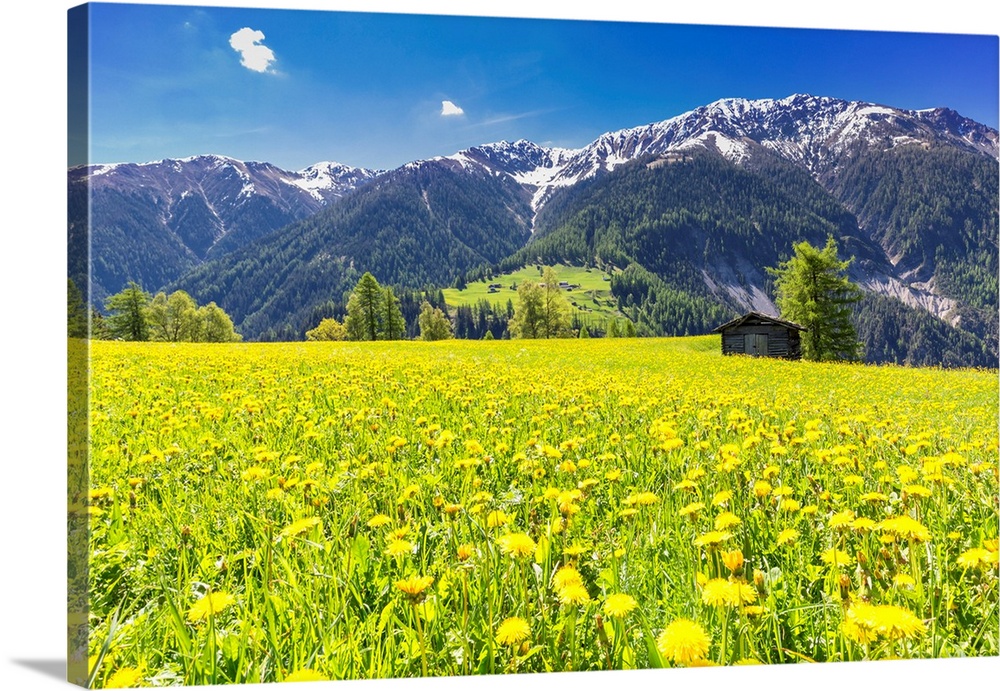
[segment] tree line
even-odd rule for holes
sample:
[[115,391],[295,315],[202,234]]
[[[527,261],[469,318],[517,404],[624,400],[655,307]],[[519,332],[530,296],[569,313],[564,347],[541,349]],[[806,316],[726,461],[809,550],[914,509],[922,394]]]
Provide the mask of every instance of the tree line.
[[200,306],[186,292],[178,290],[168,295],[162,291],[152,296],[133,280],[120,292],[110,296],[104,301],[105,315],[92,308],[89,312],[79,289],[70,278],[68,285],[68,335],[73,338],[90,338],[108,340],[185,342],[233,342],[242,340],[228,314],[214,302]]

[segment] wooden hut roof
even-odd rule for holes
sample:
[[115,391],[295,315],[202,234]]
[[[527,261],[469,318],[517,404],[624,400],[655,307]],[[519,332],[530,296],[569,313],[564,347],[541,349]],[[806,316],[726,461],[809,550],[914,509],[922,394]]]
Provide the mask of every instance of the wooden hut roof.
[[801,331],[807,331],[808,329],[801,325],[772,316],[753,311],[751,311],[713,329],[712,333],[719,333],[729,328],[739,326],[749,321],[754,320],[760,323],[770,323]]

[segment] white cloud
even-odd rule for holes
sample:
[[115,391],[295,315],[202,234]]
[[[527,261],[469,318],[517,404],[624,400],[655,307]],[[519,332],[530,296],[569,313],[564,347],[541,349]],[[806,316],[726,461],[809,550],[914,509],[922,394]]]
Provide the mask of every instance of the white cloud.
[[464,114],[464,110],[451,101],[449,100],[442,101],[442,106],[440,115],[445,117],[452,116],[460,116]]
[[276,59],[272,50],[261,43],[265,37],[264,32],[245,27],[230,36],[230,46],[241,55],[241,64],[251,70],[259,72],[268,72],[271,63]]

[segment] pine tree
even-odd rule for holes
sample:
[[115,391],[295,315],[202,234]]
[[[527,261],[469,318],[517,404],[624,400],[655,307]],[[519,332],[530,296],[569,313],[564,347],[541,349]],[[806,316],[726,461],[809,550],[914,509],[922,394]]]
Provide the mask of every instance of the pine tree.
[[381,330],[378,338],[385,340],[398,340],[404,338],[406,327],[406,323],[401,312],[400,301],[395,295],[391,286],[387,286],[382,292],[381,303],[382,307],[381,320]]
[[798,323],[806,328],[802,342],[803,358],[810,360],[854,360],[860,357],[861,345],[858,341],[856,329],[851,321],[851,305],[859,300],[862,294],[859,288],[848,279],[846,272],[852,260],[839,261],[835,239],[830,236],[825,247],[821,250],[805,242],[795,244],[793,257],[775,269],[769,267],[768,272],[775,277],[776,302],[783,318]]
[[136,282],[129,282],[125,289],[118,293],[107,298],[105,302],[105,309],[110,313],[105,321],[110,338],[131,341],[145,341],[149,340],[150,331],[147,319],[147,307],[151,298]]
[[382,290],[377,280],[367,271],[358,282],[348,301],[347,308],[347,316],[345,322],[348,333],[348,337],[352,340],[377,340],[382,330],[381,316],[382,312]]

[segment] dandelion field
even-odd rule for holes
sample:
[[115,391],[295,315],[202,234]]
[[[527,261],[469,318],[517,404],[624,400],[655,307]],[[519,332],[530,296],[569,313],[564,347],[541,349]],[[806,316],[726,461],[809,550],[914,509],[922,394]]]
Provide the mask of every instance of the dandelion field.
[[90,488],[77,504],[89,512],[89,680],[94,687],[243,683],[299,680],[998,655],[998,385],[996,372],[886,368],[720,356],[717,336],[679,339],[403,343],[181,344],[91,343]]

